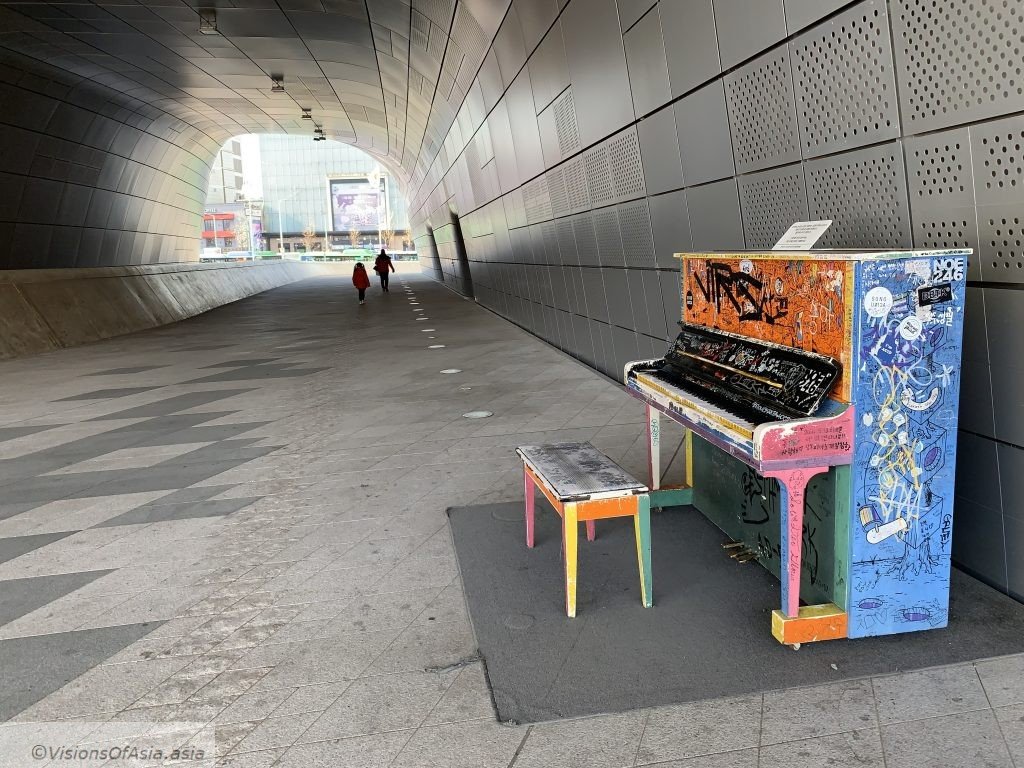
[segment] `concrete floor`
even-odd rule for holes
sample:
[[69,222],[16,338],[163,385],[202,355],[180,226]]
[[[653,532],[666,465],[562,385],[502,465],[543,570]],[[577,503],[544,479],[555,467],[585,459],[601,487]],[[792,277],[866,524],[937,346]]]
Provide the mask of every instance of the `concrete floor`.
[[[642,410],[613,384],[494,316],[422,277],[397,276],[387,297],[375,289],[360,308],[346,279],[320,278],[278,289],[176,325],[0,366],[0,721],[184,722],[215,729],[220,766],[324,766],[605,767],[657,764],[679,768],[799,766],[1024,766],[1024,656],[927,671],[526,727],[496,723],[465,607],[444,511],[449,506],[518,498],[521,491],[515,444],[586,438],[636,472],[643,466]],[[489,420],[469,421],[460,415],[479,408],[495,412]],[[6,753],[0,765],[45,765]]]

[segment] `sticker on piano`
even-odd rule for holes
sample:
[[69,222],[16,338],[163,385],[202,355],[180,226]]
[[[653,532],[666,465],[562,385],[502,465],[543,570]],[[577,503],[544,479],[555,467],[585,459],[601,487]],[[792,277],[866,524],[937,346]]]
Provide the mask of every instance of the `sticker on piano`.
[[834,221],[830,220],[818,220],[816,221],[803,221],[794,223],[774,246],[771,250],[780,251],[809,251]]
[[875,318],[882,318],[886,316],[892,308],[894,300],[891,291],[887,288],[879,286],[871,289],[865,294],[863,299],[864,309],[868,316]]
[[915,315],[911,315],[902,320],[898,327],[898,331],[901,337],[908,341],[914,341],[920,336],[923,329],[922,321]]
[[934,285],[924,286],[918,289],[918,304],[923,307],[952,301],[953,297],[952,288],[950,283],[943,283]]

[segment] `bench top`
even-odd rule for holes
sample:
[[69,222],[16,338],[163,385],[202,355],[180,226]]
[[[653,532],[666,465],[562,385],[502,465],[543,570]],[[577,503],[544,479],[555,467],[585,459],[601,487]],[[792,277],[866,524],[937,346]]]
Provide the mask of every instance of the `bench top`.
[[648,492],[648,487],[635,479],[621,467],[594,447],[588,442],[567,442],[550,444],[517,447],[517,452],[522,458],[546,483],[560,501],[584,500],[594,496],[640,494]]

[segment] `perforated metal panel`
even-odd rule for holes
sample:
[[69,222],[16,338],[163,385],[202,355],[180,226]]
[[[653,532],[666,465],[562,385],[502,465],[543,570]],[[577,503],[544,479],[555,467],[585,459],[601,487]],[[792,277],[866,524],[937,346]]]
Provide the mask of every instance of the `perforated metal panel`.
[[551,218],[551,204],[548,195],[546,179],[541,177],[523,185],[522,192],[525,209],[526,223],[533,224]]
[[551,170],[546,174],[552,215],[555,217],[560,217],[568,214],[570,210],[568,195],[562,167]]
[[913,242],[915,248],[931,249],[970,248],[976,252],[968,260],[968,280],[982,280],[982,273],[979,267],[982,258],[979,252],[976,213],[974,207],[967,207],[940,209],[926,208],[920,212],[914,210],[914,201],[911,205],[913,212]]
[[580,140],[571,86],[558,97],[554,100],[553,105],[556,131],[559,148],[563,157],[567,157],[580,150]]
[[807,158],[895,138],[899,135],[895,84],[884,0],[868,0],[799,36],[791,43],[802,154]]
[[576,212],[590,208],[590,200],[586,177],[585,161],[581,156],[572,159],[563,164],[564,176],[570,210]]
[[639,141],[635,127],[634,127],[607,141],[608,156],[612,175],[614,194],[619,201],[635,198],[644,194],[645,189],[643,169],[641,161]]
[[907,166],[910,206],[912,216],[914,245],[918,248],[971,248],[976,251],[968,260],[968,280],[981,280],[977,218],[974,202],[974,185],[969,131],[966,127],[913,138],[906,140],[904,153]]
[[[950,207],[974,204],[973,174],[969,131],[965,128],[910,138],[905,141],[905,153],[911,202],[920,201],[920,205]],[[1001,160],[1002,154],[997,147],[996,154]]]
[[980,267],[983,278],[986,282],[1011,283],[1024,283],[1024,211],[1019,204],[987,206],[979,208]]
[[1024,201],[1024,118],[1015,117],[970,127],[970,134],[972,161],[977,203],[981,205],[999,204],[1011,201]]
[[747,248],[771,248],[786,231],[793,222],[808,220],[808,209],[803,168],[801,164],[740,177],[738,181],[745,237]]
[[817,244],[820,248],[877,248],[908,247],[911,243],[910,224],[902,146],[898,142],[812,161],[806,164],[809,213],[810,219],[833,219],[833,224]]
[[919,132],[996,116],[1024,109],[1024,72],[1021,67],[1021,41],[1024,37],[1024,17],[1018,3],[1007,0],[978,0],[937,3],[933,0],[891,0],[893,36],[904,128],[909,132]]
[[618,205],[617,210],[624,262],[628,267],[655,267],[657,263],[656,259],[648,204],[646,200],[641,200]]
[[742,173],[782,164],[800,159],[799,136],[796,115],[789,49],[788,44],[753,61],[725,78],[728,111],[736,170]]
[[605,142],[592,148],[583,154],[584,166],[591,204],[595,207],[613,202],[615,198],[615,188],[610,166],[608,149]]

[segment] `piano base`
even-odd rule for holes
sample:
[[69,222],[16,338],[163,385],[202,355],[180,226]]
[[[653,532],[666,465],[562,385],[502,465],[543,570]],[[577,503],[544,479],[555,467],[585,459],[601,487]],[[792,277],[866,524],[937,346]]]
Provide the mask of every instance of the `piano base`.
[[693,498],[693,488],[686,486],[672,486],[649,492],[652,508],[660,508],[691,505]]
[[788,617],[780,610],[774,610],[772,614],[772,634],[781,643],[797,647],[803,643],[846,638],[848,625],[847,614],[835,604],[828,604],[799,607],[798,616]]
[[[799,607],[805,494],[808,481],[816,475],[827,472],[831,466],[849,463],[848,456],[812,456],[807,458],[795,457],[765,461],[710,433],[656,400],[627,387],[629,394],[645,402],[648,469],[648,480],[652,509],[693,503],[693,471],[692,464],[693,430],[698,429],[702,438],[742,460],[765,477],[774,478],[779,484],[782,532],[780,557],[781,609],[773,612],[772,632],[780,641],[790,645],[846,636],[846,614],[832,603],[825,606]],[[662,489],[660,461],[661,413],[686,428],[684,442],[686,477],[686,485]],[[853,409],[848,409],[834,419],[841,429],[848,430],[852,428]],[[803,639],[782,640],[790,636]],[[838,611],[842,618],[841,623],[836,617]]]

